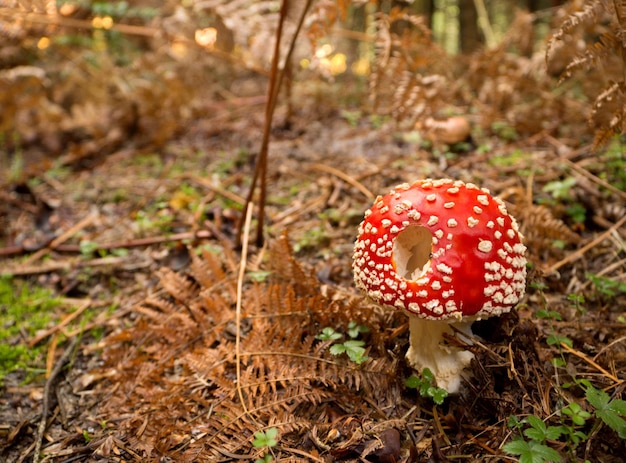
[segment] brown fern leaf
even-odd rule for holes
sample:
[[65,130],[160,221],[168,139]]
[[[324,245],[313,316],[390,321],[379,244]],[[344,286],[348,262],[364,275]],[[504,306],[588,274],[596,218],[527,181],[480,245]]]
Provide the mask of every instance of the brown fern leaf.
[[573,30],[583,24],[594,23],[605,13],[607,6],[607,2],[604,0],[592,0],[585,5],[582,11],[576,11],[570,14],[561,24],[559,28],[548,41],[546,52],[546,62],[550,60],[552,48],[555,42],[563,39],[566,35],[570,34]]
[[529,207],[525,207],[523,211],[517,212],[515,216],[519,217],[521,230],[524,235],[527,246],[534,254],[540,254],[547,250],[551,249],[555,240],[576,244],[581,241],[581,237],[573,231],[562,221],[554,216],[550,210],[546,206],[540,205],[530,205]]
[[609,82],[596,97],[589,118],[590,123],[596,130],[594,145],[595,150],[609,140],[612,135],[623,133],[626,108],[626,100],[624,93],[626,70],[626,5],[622,2],[617,2],[606,0],[592,0],[587,2],[582,11],[575,11],[567,17],[549,41],[546,52],[546,62],[559,57],[558,54],[563,52],[564,47],[560,47],[557,54],[551,53],[556,42],[569,38],[571,42],[575,36],[587,44],[584,51],[571,58],[561,73],[559,83],[571,78],[574,72],[581,69],[602,69],[601,76]]
[[404,8],[395,7],[387,14],[381,12],[377,14],[375,19],[374,58],[369,82],[370,94],[373,111],[377,113],[391,115],[395,121],[404,126],[412,127],[417,119],[434,113],[441,105],[442,95],[445,89],[443,74],[438,74],[443,53],[431,40],[431,34],[422,17],[408,14]]
[[[248,458],[260,458],[259,450],[252,445],[255,432],[272,427],[277,428],[281,437],[295,447],[310,425],[312,416],[330,419],[324,411],[330,399],[338,407],[348,410],[363,406],[362,393],[374,399],[375,408],[398,406],[402,385],[397,379],[397,362],[389,359],[385,342],[373,334],[368,353],[370,359],[361,365],[330,354],[329,344],[315,337],[326,326],[346,326],[352,319],[380,331],[385,322],[382,312],[321,294],[319,282],[294,259],[289,242],[285,236],[272,246],[269,260],[271,272],[270,281],[247,284],[241,302],[242,322],[240,328],[235,325],[234,307],[236,294],[234,272],[228,271],[211,253],[194,260],[189,271],[183,274],[160,270],[161,290],[137,308],[138,319],[131,331],[110,337],[105,359],[116,375],[110,380],[116,385],[102,409],[102,415],[128,416],[119,423],[116,438],[143,459],[163,456],[180,461],[211,461],[235,454]],[[238,356],[235,341],[238,329],[240,341]],[[375,392],[386,390],[383,398]],[[377,413],[366,409],[365,414]]]
[[602,146],[612,137],[623,132],[624,128],[624,121],[626,113],[626,84],[623,80],[619,82],[610,82],[609,86],[597,97],[593,105],[590,121],[594,126],[600,127],[596,133],[594,143],[595,148]]
[[595,42],[588,46],[583,54],[576,57],[568,64],[559,79],[559,84],[571,77],[576,70],[583,69],[590,69],[597,66],[614,55],[615,51],[622,47],[622,41],[616,32],[604,32]]

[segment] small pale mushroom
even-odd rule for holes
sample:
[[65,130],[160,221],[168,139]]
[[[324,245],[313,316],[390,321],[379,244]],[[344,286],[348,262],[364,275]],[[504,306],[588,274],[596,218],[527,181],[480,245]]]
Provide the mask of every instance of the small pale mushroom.
[[471,343],[471,322],[509,312],[525,294],[526,270],[525,247],[515,219],[509,215],[502,200],[490,195],[488,190],[459,180],[443,179],[438,180],[426,179],[409,184],[398,185],[387,195],[377,197],[372,207],[365,212],[354,248],[353,265],[355,283],[366,295],[379,304],[403,310],[409,315],[410,347],[406,355],[409,364],[418,371],[429,368],[437,381],[437,385],[452,394],[459,392],[462,370],[470,364],[474,354],[447,343],[444,334],[455,335],[454,327]]

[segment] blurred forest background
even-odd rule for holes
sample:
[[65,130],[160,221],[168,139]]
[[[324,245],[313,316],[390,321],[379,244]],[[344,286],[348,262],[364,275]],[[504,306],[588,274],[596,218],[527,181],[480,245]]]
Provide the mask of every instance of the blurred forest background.
[[[331,102],[344,109],[355,109],[413,124],[457,112],[473,113],[479,126],[489,131],[506,125],[525,138],[543,132],[560,136],[571,136],[573,145],[578,145],[592,129],[586,123],[598,95],[607,90],[595,127],[611,126],[618,134],[622,128],[612,119],[622,100],[623,65],[618,34],[621,19],[608,1],[573,1],[560,8],[558,1],[376,1],[322,0],[314,2],[294,2],[290,9],[284,48],[303,8],[310,9],[291,61],[287,86],[298,92],[291,101],[293,108],[317,98],[318,106],[330,107]],[[114,151],[130,140],[138,146],[158,146],[197,125],[207,122],[226,105],[235,105],[261,95],[249,77],[268,75],[280,5],[280,1],[207,1],[195,2],[3,1],[0,7],[2,110],[0,125],[3,169],[33,168],[43,158],[62,158],[65,163],[85,162]],[[557,85],[558,79],[569,76],[575,68],[587,71],[584,80]],[[563,24],[559,33],[546,64],[546,43]],[[341,87],[341,100],[322,98]]]

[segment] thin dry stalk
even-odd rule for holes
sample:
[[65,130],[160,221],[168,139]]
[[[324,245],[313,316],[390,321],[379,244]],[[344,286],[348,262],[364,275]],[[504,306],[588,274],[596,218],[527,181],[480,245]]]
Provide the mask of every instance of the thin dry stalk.
[[245,274],[247,260],[247,256],[249,244],[249,236],[252,211],[253,207],[249,207],[246,212],[243,234],[243,239],[239,272],[237,282],[236,315],[236,331],[235,348],[236,366],[237,390],[244,412],[248,415],[248,410],[244,399],[241,384],[241,354],[240,350],[241,330],[241,313],[243,294],[243,282]]

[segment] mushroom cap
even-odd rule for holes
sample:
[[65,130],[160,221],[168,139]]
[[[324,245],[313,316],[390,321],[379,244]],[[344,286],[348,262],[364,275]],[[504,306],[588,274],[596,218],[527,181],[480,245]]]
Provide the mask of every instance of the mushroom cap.
[[458,180],[444,179],[438,180],[426,179],[396,186],[388,195],[377,197],[372,207],[365,212],[365,217],[359,228],[353,256],[353,271],[356,285],[372,299],[380,304],[406,310],[409,314],[428,319],[445,319],[452,322],[485,318],[507,312],[523,297],[525,291],[526,269],[525,248],[517,223],[508,213],[502,200],[491,196],[488,190]]

